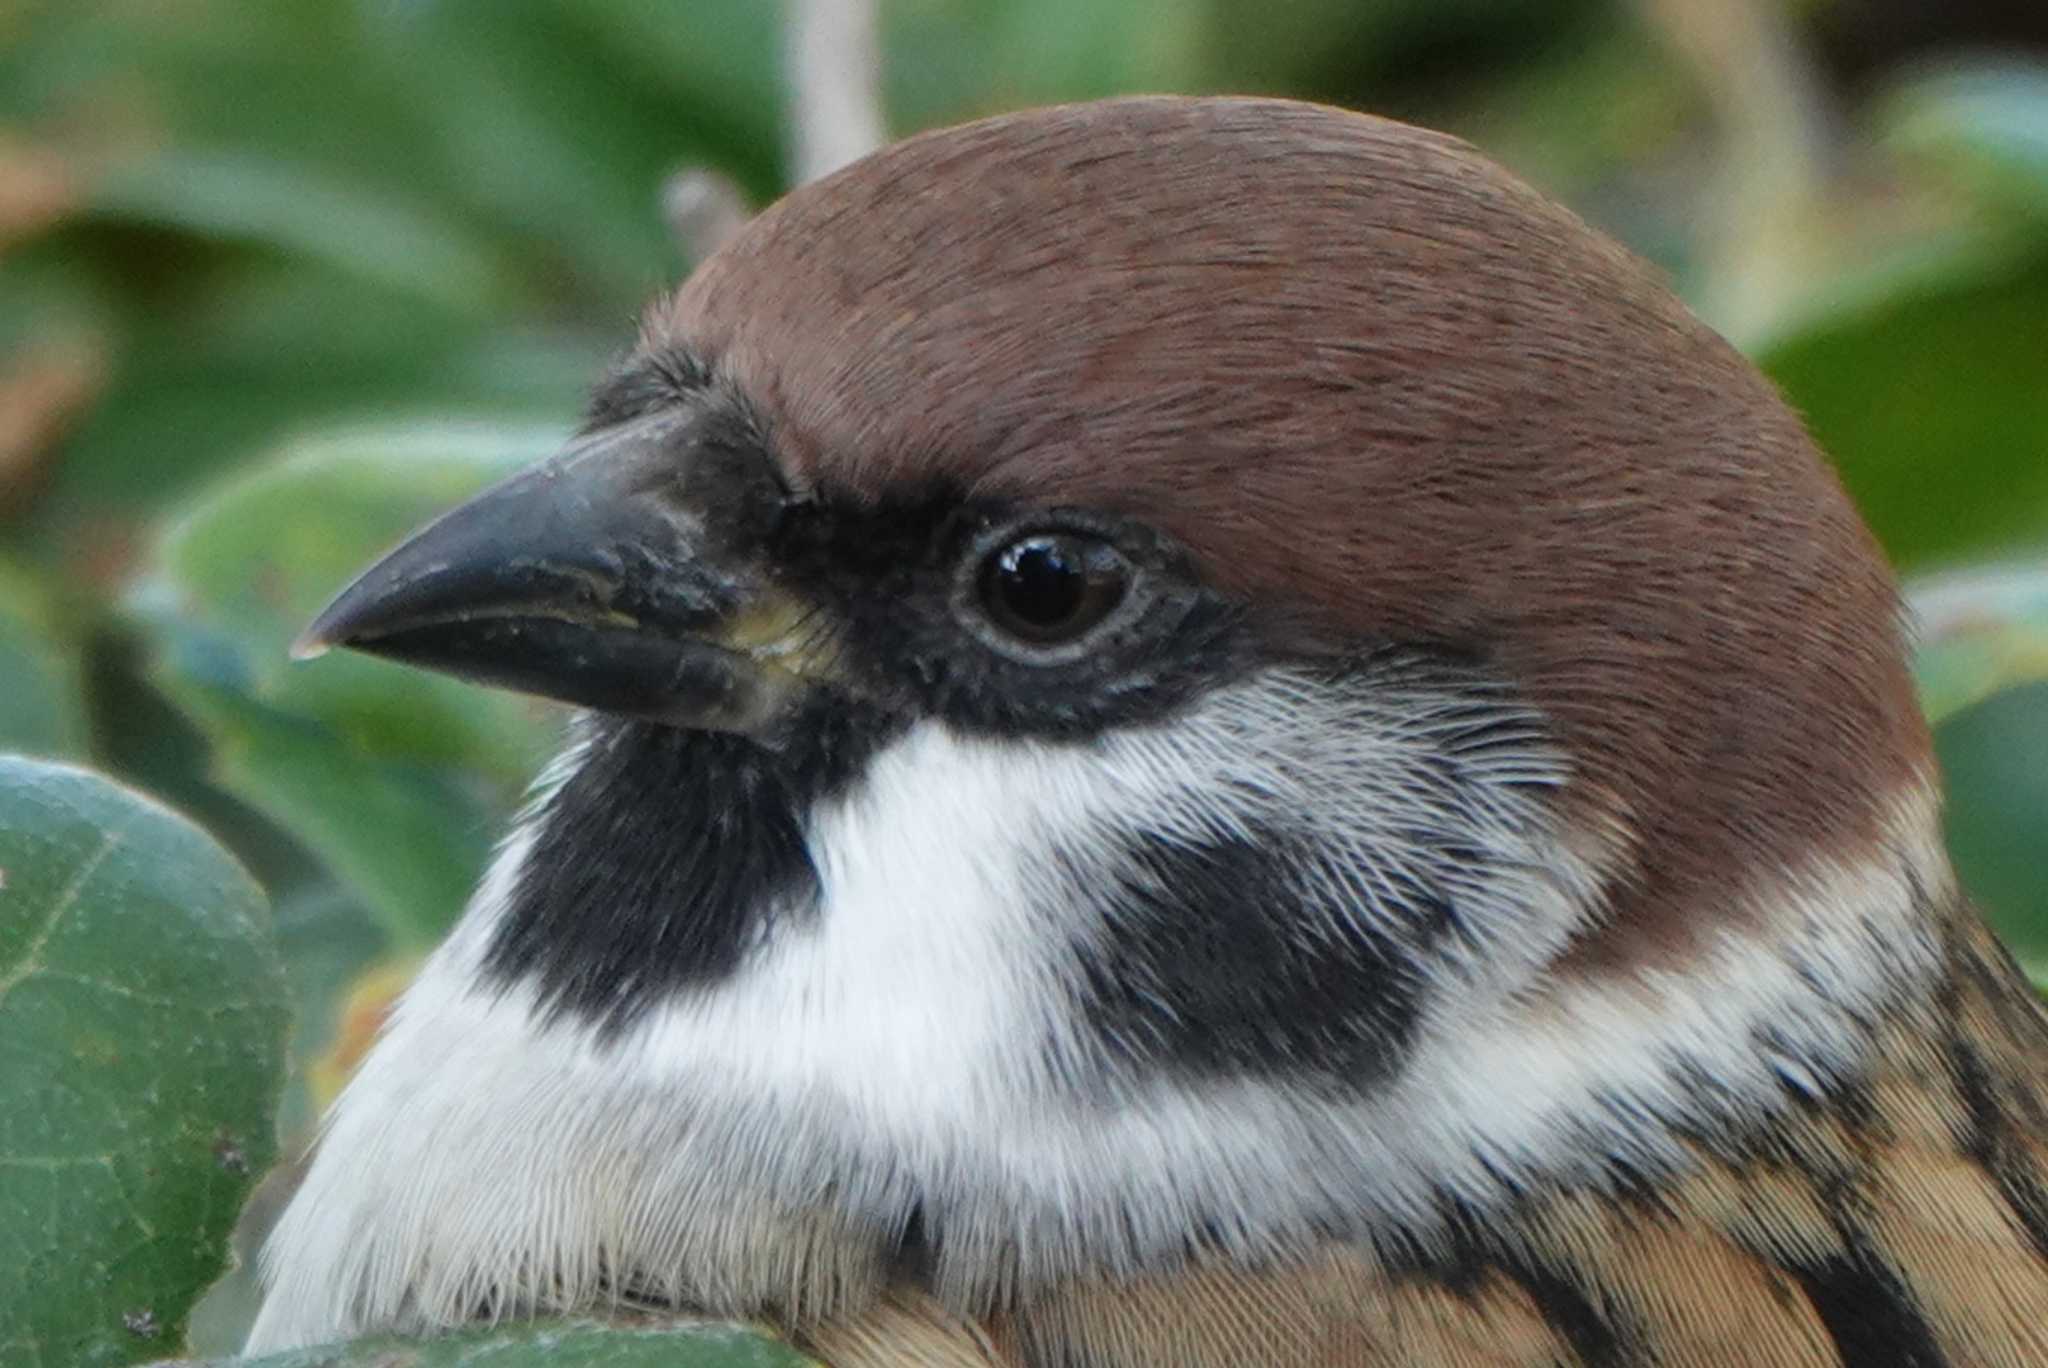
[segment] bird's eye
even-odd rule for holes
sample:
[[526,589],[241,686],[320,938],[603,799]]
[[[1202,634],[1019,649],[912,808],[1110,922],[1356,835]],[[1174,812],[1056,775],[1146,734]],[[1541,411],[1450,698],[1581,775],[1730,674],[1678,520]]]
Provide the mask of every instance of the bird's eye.
[[980,578],[980,596],[988,616],[1004,633],[1028,643],[1043,645],[1073,640],[1102,621],[1123,599],[1130,580],[1130,566],[1112,546],[1096,538],[1066,533],[1040,533],[1026,536],[994,552],[985,563]]

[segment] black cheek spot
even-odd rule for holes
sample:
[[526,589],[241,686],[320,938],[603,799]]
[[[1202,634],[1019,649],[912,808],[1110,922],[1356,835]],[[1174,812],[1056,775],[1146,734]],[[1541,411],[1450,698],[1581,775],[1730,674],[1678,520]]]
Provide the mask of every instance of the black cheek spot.
[[[1067,879],[1092,916],[1093,933],[1075,948],[1082,979],[1082,1017],[1113,1063],[1136,1069],[1162,1068],[1185,1077],[1286,1076],[1310,1079],[1342,1091],[1365,1087],[1389,1074],[1404,1054],[1420,1013],[1423,986],[1404,949],[1346,909],[1317,907],[1303,882],[1312,860],[1298,843],[1277,832],[1253,830],[1236,836],[1185,842],[1151,832],[1134,832],[1105,860],[1065,860]],[[1441,917],[1433,908],[1403,910],[1424,923]]]

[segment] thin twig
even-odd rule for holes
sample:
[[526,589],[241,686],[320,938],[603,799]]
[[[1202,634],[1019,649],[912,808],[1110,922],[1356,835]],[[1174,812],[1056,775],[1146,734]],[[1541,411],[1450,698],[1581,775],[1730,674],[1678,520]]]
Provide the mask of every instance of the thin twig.
[[1710,319],[1738,338],[1761,329],[1797,290],[1808,269],[1814,222],[1840,162],[1841,124],[1824,81],[1782,6],[1773,0],[1635,0],[1650,28],[1692,69],[1719,125],[1721,169],[1714,224],[1704,237],[1707,283],[1699,304]]
[[788,0],[785,60],[791,99],[792,175],[798,185],[827,174],[877,149],[888,139],[881,104],[878,20],[875,0]]
[[695,266],[738,233],[753,213],[743,193],[729,177],[707,167],[687,167],[673,173],[662,186],[662,216],[684,260]]

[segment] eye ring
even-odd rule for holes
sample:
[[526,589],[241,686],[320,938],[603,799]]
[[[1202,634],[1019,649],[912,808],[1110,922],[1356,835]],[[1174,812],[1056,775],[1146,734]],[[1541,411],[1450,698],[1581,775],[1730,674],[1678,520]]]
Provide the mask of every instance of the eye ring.
[[1133,576],[1130,564],[1114,546],[1101,538],[1070,531],[1034,531],[1013,538],[984,557],[976,583],[981,610],[988,621],[1009,639],[1034,647],[1058,646],[1076,641],[1105,620],[1126,598]]

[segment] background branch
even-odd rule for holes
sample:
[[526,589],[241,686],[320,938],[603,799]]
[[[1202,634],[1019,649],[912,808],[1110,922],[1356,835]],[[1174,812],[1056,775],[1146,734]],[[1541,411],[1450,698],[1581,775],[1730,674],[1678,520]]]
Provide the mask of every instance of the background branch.
[[823,176],[880,147],[888,139],[881,103],[878,22],[875,0],[789,0],[786,30],[785,68],[791,96],[792,178],[796,185]]

